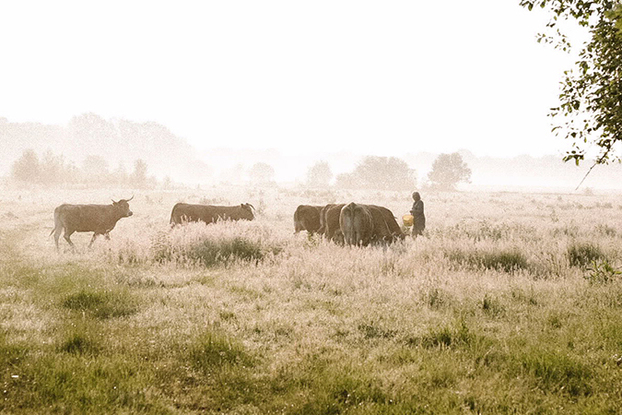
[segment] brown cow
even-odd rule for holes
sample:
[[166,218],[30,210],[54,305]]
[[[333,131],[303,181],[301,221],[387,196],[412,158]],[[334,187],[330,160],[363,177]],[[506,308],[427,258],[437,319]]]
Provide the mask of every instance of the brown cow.
[[402,231],[393,214],[390,209],[383,206],[374,205],[370,205],[370,207],[378,209],[382,214],[389,231],[390,235],[386,240],[389,242],[393,242],[399,239],[403,240],[407,236]]
[[343,233],[345,242],[349,245],[358,245],[365,246],[373,242],[384,243],[389,243],[394,242],[397,238],[403,239],[404,235],[390,210],[381,206],[350,203],[342,208],[340,214],[340,226]]
[[122,199],[117,202],[113,200],[111,205],[97,205],[93,204],[81,205],[63,204],[55,208],[54,213],[55,226],[50,235],[54,234],[54,237],[57,250],[59,249],[59,238],[64,229],[64,238],[73,249],[74,245],[69,237],[75,232],[94,232],[89,245],[90,248],[98,235],[104,235],[108,241],[110,238],[109,233],[115,226],[119,219],[132,216],[133,214],[129,207],[129,201],[133,199],[133,195],[132,198],[126,200]]
[[195,204],[177,203],[173,208],[171,213],[170,224],[175,225],[187,222],[196,222],[201,221],[207,224],[214,223],[219,220],[253,220],[255,217],[253,212],[254,208],[250,203],[233,206],[225,206],[205,205]]
[[[341,209],[339,218],[340,228],[343,234],[344,242],[348,245],[367,246],[371,241],[374,230],[374,219],[368,206],[354,203],[353,202],[346,205]],[[382,215],[378,210],[377,212],[381,217]]]
[[316,232],[320,229],[320,212],[323,207],[321,206],[303,205],[299,205],[296,210],[294,214],[294,219],[295,233],[305,230],[310,234],[314,234]]
[[318,232],[325,235],[327,240],[342,243],[343,241],[343,235],[340,228],[339,218],[341,210],[346,204],[328,204],[320,211],[320,218],[321,226]]

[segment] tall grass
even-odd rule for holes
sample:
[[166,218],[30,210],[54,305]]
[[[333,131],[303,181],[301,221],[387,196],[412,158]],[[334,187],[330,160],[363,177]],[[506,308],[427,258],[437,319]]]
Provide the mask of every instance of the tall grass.
[[[293,234],[291,216],[297,204],[329,196],[337,202],[350,200],[387,205],[398,217],[410,207],[409,195],[355,191],[305,194],[295,191],[235,189],[228,193],[212,188],[183,194],[165,193],[146,199],[138,195],[132,208],[136,215],[120,222],[108,241],[98,240],[92,249],[86,249],[90,235],[75,235],[76,251],[62,249],[58,256],[48,235],[56,195],[26,195],[18,204],[28,219],[0,226],[0,310],[0,412],[9,413],[401,414],[406,413],[617,413],[622,411],[620,372],[622,284],[616,273],[621,254],[617,247],[622,210],[603,207],[615,200],[603,200],[600,208],[587,196],[499,194],[442,194],[425,196],[429,228],[426,236],[385,247],[340,247],[319,238]],[[263,213],[253,222],[195,224],[169,229],[165,204],[170,207],[183,196],[183,201],[263,199]],[[94,194],[73,194],[76,199]]]

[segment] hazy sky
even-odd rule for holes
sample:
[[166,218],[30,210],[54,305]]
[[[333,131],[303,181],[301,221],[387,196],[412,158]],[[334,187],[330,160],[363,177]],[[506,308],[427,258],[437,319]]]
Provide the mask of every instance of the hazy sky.
[[0,3],[0,115],[16,122],[31,121],[65,124],[74,115],[92,111],[104,117],[160,122],[201,150],[216,147],[279,148],[286,152],[322,150],[347,150],[376,155],[399,155],[410,151],[448,152],[466,148],[478,155],[507,156],[524,153],[535,155],[558,153],[566,147],[551,136],[548,109],[557,104],[558,83],[563,70],[569,68],[572,58],[535,41],[535,34],[543,28],[547,16],[519,8],[518,0],[372,1],[252,1],[187,1],[169,2],[141,1],[74,2],[26,1]]

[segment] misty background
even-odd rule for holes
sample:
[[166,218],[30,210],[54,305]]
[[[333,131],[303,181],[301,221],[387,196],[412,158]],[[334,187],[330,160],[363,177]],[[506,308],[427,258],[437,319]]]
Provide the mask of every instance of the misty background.
[[[125,186],[139,188],[186,186],[241,185],[304,187],[379,188],[390,190],[431,189],[430,172],[441,153],[417,152],[407,146],[399,157],[384,157],[356,152],[321,150],[302,143],[299,151],[285,151],[274,148],[258,149],[234,149],[216,145],[210,150],[199,150],[165,126],[156,122],[135,122],[123,119],[106,119],[94,113],[86,113],[72,117],[66,124],[19,123],[0,116],[0,134],[3,150],[0,154],[0,175],[6,183],[18,186],[37,185]],[[573,191],[590,167],[588,162],[579,167],[571,163],[563,163],[559,154],[535,157],[525,154],[512,157],[478,157],[465,148],[457,152],[471,173],[463,180],[457,181],[455,190],[526,190]],[[588,189],[620,189],[619,179],[622,167],[618,164],[594,168],[579,192]],[[373,165],[373,160],[396,163],[386,181],[377,184],[363,182],[365,163],[371,162],[371,177],[380,169]],[[38,163],[38,174],[23,164]]]
[[[589,159],[579,167],[560,161],[569,145],[552,135],[548,110],[557,104],[561,77],[577,58],[535,42],[548,17],[526,11],[515,1],[376,2],[344,1],[187,2],[171,5],[144,1],[98,4],[64,0],[57,2],[7,2],[0,5],[0,37],[6,39],[0,73],[0,179],[10,185],[167,187],[229,185],[334,187],[434,188],[429,176],[439,155],[458,154],[469,173],[453,186],[454,191],[536,189],[573,192],[591,165]],[[596,167],[581,187],[593,189],[619,189],[620,165]],[[393,171],[382,180],[358,180],[355,176],[385,169]],[[309,176],[312,168],[323,178],[316,181]],[[572,39],[581,39],[581,33],[570,33]]]

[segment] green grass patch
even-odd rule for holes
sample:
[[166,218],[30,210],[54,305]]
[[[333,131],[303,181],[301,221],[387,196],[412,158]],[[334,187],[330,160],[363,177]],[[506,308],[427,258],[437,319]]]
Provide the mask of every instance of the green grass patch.
[[247,352],[243,345],[239,342],[223,333],[216,331],[208,331],[198,338],[194,342],[190,347],[189,359],[193,367],[205,372],[211,372],[220,370],[224,368],[237,366],[246,367],[250,367],[255,364],[255,360],[251,354]]
[[87,313],[97,318],[102,319],[125,317],[134,314],[138,309],[138,303],[127,290],[92,290],[84,289],[80,291],[65,297],[61,304],[65,308],[75,311]]
[[591,365],[581,361],[576,358],[562,352],[548,350],[541,347],[533,347],[518,354],[517,359],[524,371],[529,375],[533,377],[533,382],[542,390],[548,393],[559,393],[575,397],[591,395],[593,390],[592,385],[592,379],[594,375],[594,371]]

